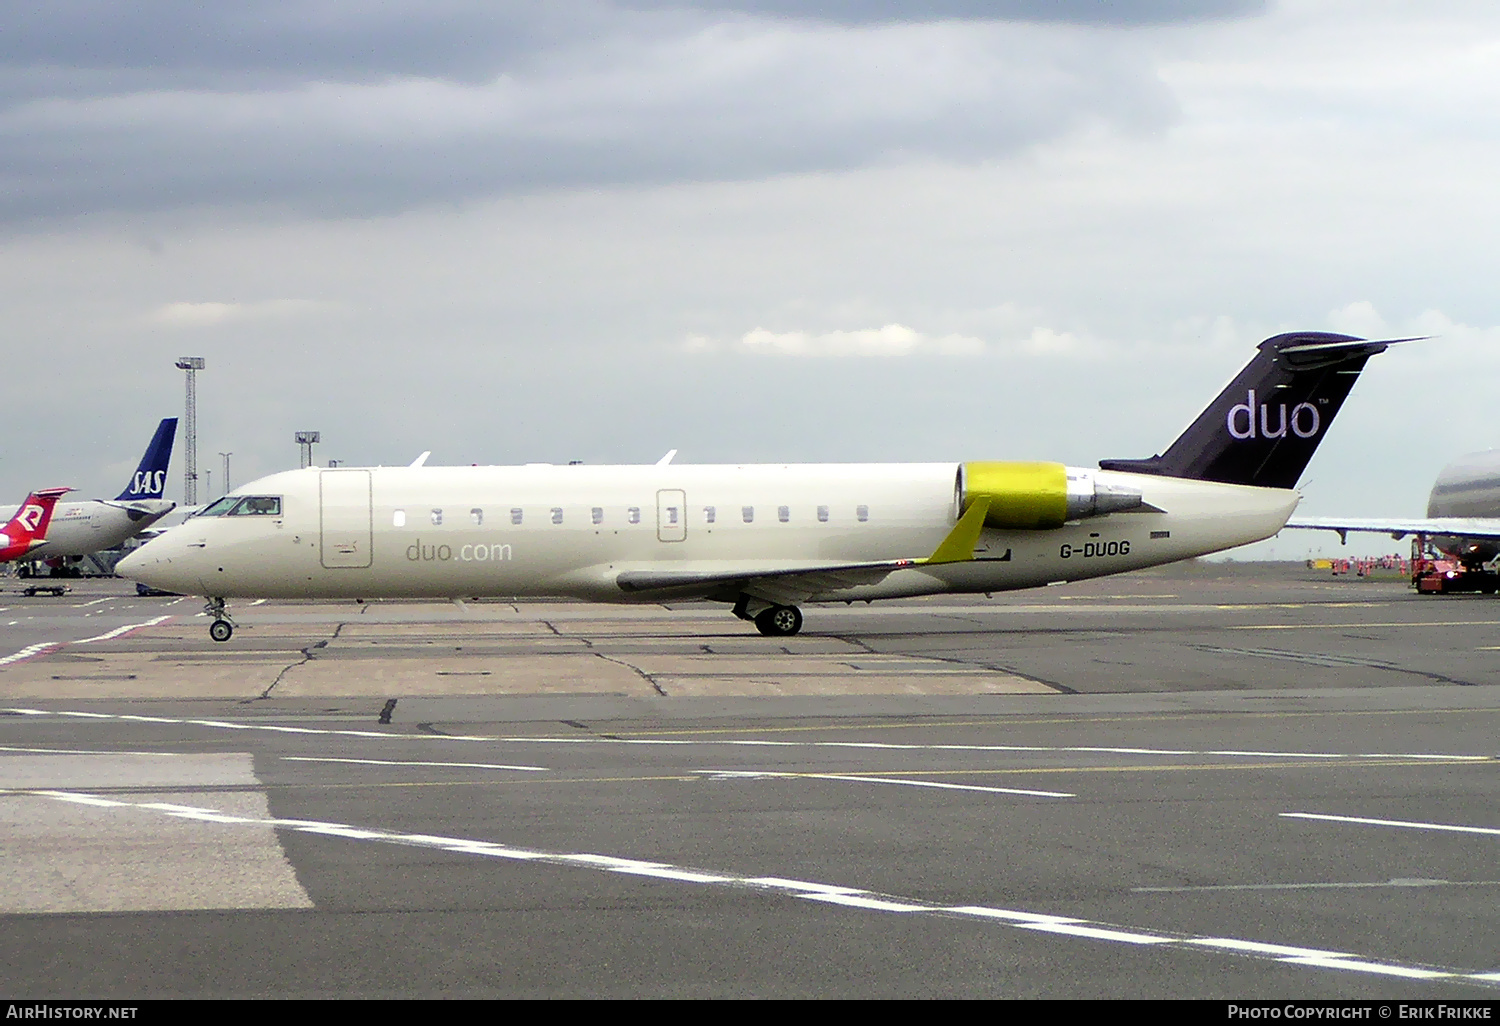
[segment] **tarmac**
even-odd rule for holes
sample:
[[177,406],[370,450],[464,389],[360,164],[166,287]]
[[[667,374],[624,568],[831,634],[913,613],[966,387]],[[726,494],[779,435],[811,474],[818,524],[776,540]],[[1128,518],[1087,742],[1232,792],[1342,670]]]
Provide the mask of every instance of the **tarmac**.
[[808,609],[802,635],[768,640],[714,604],[603,606],[567,602],[237,603],[232,640],[212,643],[198,599],[138,596],[126,581],[81,581],[60,598],[0,593],[0,842],[8,884],[0,893],[0,983],[15,997],[833,997],[1493,999],[1500,984],[1500,803],[1496,803],[1500,599],[1415,595],[1400,578],[1356,579],[1284,565],[1192,564],[1029,592]]

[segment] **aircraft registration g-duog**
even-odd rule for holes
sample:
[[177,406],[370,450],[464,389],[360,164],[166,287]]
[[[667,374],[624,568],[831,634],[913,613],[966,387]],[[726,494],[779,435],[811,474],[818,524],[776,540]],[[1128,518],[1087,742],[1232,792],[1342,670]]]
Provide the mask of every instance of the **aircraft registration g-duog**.
[[1101,462],[1098,470],[1041,462],[785,465],[695,465],[345,468],[292,470],[252,482],[143,546],[118,565],[119,573],[159,589],[206,596],[215,640],[231,637],[226,599],[559,596],[614,602],[702,599],[722,601],[768,636],[796,634],[802,625],[801,604],[1009,590],[1103,576],[1190,558],[1268,538],[1283,527],[1300,498],[1293,488],[1370,356],[1392,343],[1324,333],[1290,333],[1266,340],[1240,374],[1161,456]]
[[[19,558],[57,562],[114,547],[149,528],[174,508],[176,503],[163,498],[177,418],[166,418],[160,422],[137,468],[121,493],[114,500],[100,499],[59,504],[53,512],[44,539]],[[15,516],[19,507],[0,508],[0,519]]]

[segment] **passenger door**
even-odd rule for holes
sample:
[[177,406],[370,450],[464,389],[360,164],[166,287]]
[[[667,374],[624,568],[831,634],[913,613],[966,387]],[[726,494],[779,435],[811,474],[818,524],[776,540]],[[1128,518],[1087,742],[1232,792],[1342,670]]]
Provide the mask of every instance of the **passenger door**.
[[320,470],[321,561],[324,568],[364,568],[372,565],[372,521],[371,476],[368,470]]

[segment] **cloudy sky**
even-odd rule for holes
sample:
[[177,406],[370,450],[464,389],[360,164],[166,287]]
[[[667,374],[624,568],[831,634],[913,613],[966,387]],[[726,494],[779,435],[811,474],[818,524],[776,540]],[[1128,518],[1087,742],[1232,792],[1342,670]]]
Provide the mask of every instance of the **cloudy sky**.
[[[1439,336],[1375,358],[1303,481],[1308,514],[1419,515],[1438,467],[1460,453],[1500,445],[1500,177],[1500,6],[1478,0],[970,0],[411,2],[200,3],[61,0],[8,11],[0,47],[0,341],[10,386],[0,494],[15,502],[29,487],[71,483],[90,495],[117,493],[157,420],[182,410],[180,355],[200,355],[200,463],[222,488],[221,451],[231,451],[235,483],[296,464],[295,429],[321,429],[320,460],[401,464],[430,448],[433,463],[650,462],[672,447],[691,462],[1054,459],[1078,464],[1160,452],[1269,334],[1294,329]],[[1289,534],[1256,552],[1301,557],[1314,540]]]

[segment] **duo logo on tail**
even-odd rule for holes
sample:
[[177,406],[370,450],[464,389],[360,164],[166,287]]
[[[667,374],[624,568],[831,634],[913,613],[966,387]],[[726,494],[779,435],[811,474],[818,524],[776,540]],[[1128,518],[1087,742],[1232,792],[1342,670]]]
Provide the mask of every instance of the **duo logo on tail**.
[[178,421],[174,418],[165,418],[160,423],[126,489],[117,497],[116,501],[126,501],[162,498],[167,480],[167,474]]
[[1102,469],[1283,489],[1293,489],[1370,357],[1386,350],[1389,345],[1414,339],[1373,341],[1319,331],[1281,334],[1261,342],[1257,355],[1164,453],[1147,459],[1116,459],[1099,461]]
[[32,493],[11,520],[0,531],[0,561],[11,561],[22,557],[31,550],[44,542],[56,503],[60,497],[74,489],[63,487],[42,490]]

